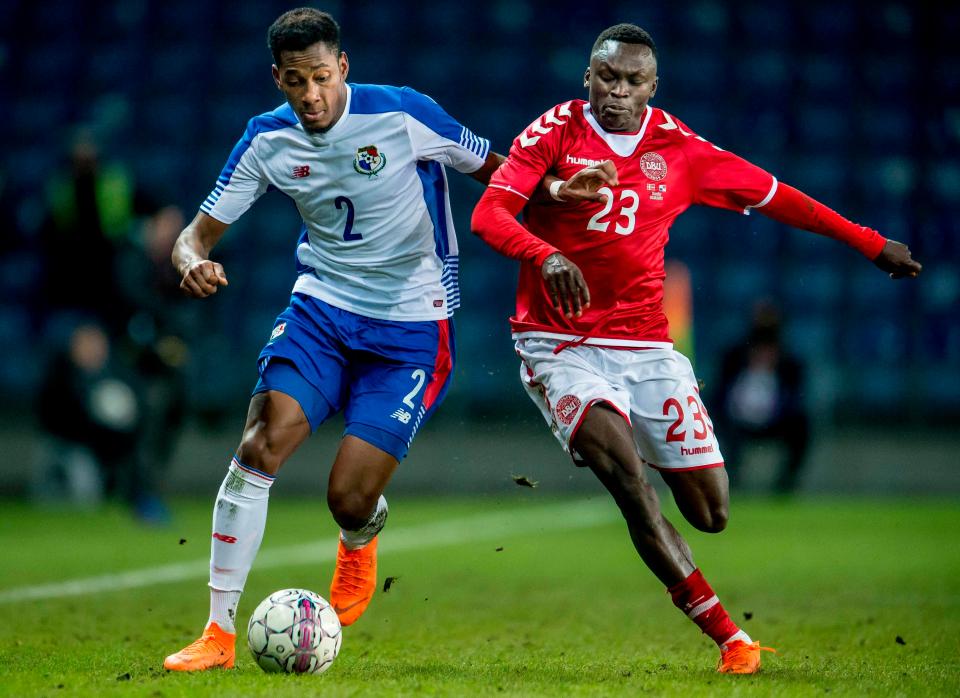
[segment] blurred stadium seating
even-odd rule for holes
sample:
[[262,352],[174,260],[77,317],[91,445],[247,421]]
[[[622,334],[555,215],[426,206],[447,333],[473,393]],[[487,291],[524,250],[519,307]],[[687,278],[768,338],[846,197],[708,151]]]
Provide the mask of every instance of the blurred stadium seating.
[[[503,0],[489,3],[323,3],[341,22],[353,81],[408,84],[430,94],[504,153],[516,133],[546,108],[566,98],[583,97],[582,76],[589,48],[598,31],[617,21],[633,21],[650,30],[660,46],[660,86],[655,104],[674,113],[708,139],[765,167],[845,215],[908,243],[927,268],[920,283],[892,283],[854,252],[804,233],[785,229],[756,213],[747,218],[720,211],[692,210],[675,225],[667,255],[684,261],[693,273],[697,369],[709,386],[720,350],[744,331],[754,299],[767,296],[783,306],[789,341],[811,361],[811,402],[842,421],[908,420],[915,424],[960,416],[960,102],[959,6],[930,9],[910,3],[697,2],[680,9],[623,2],[586,3]],[[95,128],[107,152],[123,161],[159,195],[192,213],[207,194],[248,118],[281,102],[270,77],[265,27],[291,4],[137,0],[121,3],[0,1],[0,102],[6,106],[7,127],[0,133],[0,180],[16,231],[4,230],[0,271],[0,394],[8,406],[29,398],[39,377],[34,347],[42,346],[42,322],[30,310],[41,260],[35,240],[45,181],[59,166],[67,128],[84,123]],[[232,279],[229,290],[204,304],[204,336],[194,337],[193,398],[235,414],[255,379],[255,356],[285,302],[293,277],[293,252],[300,221],[288,200],[270,194],[233,228],[218,253]],[[468,217],[481,188],[472,181],[451,175],[452,201],[461,239],[463,302],[457,325],[460,365],[447,410],[464,414],[528,409],[517,383],[506,319],[512,305],[513,264],[497,257],[469,234]]]

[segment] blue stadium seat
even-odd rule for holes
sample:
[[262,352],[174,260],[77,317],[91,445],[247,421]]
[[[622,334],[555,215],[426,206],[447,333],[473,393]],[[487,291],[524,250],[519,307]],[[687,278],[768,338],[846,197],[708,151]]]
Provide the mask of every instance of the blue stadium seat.
[[921,396],[924,405],[933,406],[938,417],[955,412],[960,406],[960,368],[955,360],[954,362],[925,362],[920,370],[919,384]]
[[801,190],[829,205],[831,201],[839,200],[844,188],[853,178],[852,166],[841,154],[826,150],[810,152],[798,147],[790,165],[783,168],[782,177]]
[[902,307],[906,307],[912,290],[902,282],[897,283],[890,279],[887,275],[865,260],[848,275],[847,293],[848,299],[851,305],[858,313],[872,308],[889,312]]
[[838,329],[833,318],[826,313],[802,309],[785,309],[783,336],[784,342],[795,354],[807,361],[820,361],[825,359],[834,362],[839,361],[840,353],[838,346]]
[[717,289],[719,300],[734,307],[748,308],[756,300],[763,297],[767,297],[774,291],[774,271],[769,264],[759,263],[753,260],[740,259],[736,261],[729,261],[720,268]]
[[890,109],[888,103],[878,102],[868,110],[867,118],[857,120],[857,128],[867,147],[880,154],[901,154],[908,155],[912,144],[912,139],[904,136],[911,133],[911,129],[918,125],[914,115],[906,111]]
[[946,261],[931,265],[922,274],[922,282],[917,289],[922,306],[926,312],[948,314],[957,310],[960,305],[960,263]]
[[831,317],[844,302],[844,290],[843,279],[835,267],[825,264],[803,264],[789,263],[778,270],[779,284],[786,308],[788,312],[815,312]]
[[805,7],[802,15],[816,43],[828,46],[844,46],[847,41],[852,38],[859,28],[856,10],[851,6],[840,3],[819,4]]
[[874,417],[886,410],[887,414],[903,413],[898,407],[913,388],[910,384],[910,380],[903,370],[892,370],[889,365],[858,362],[844,366],[842,373],[842,391],[849,405]]
[[886,313],[847,321],[841,329],[842,349],[845,357],[852,363],[874,364],[885,367],[888,371],[907,358],[907,349],[909,342],[909,327],[903,318],[895,316],[891,318]]
[[808,105],[803,108],[797,121],[799,128],[799,134],[802,139],[802,145],[809,147],[816,152],[831,148],[840,148],[850,140],[853,123],[850,112],[826,101],[822,103]]

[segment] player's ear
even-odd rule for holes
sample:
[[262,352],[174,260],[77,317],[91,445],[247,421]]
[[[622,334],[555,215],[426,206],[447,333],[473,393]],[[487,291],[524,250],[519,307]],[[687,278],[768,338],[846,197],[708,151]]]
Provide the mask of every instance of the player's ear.
[[650,99],[652,99],[655,95],[657,90],[659,78],[657,77],[658,78],[654,78],[651,91],[649,98]]
[[588,67],[585,72],[584,75],[584,86],[585,88],[589,88],[590,76],[590,68]]
[[277,88],[282,90],[281,86],[280,73],[278,66],[276,64],[272,64],[272,74],[275,84]]
[[341,80],[346,80],[349,72],[349,64],[347,55],[345,52],[341,52],[339,58],[339,65],[341,77]]

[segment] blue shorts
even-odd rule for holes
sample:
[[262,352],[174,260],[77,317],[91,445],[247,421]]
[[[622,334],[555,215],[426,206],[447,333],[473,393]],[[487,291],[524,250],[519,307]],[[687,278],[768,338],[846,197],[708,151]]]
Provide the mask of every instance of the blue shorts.
[[346,425],[345,434],[351,434],[393,455],[398,461],[404,458],[417,431],[443,399],[450,384],[455,358],[452,320],[432,321],[390,321],[371,318],[337,308],[316,298],[298,293],[291,297],[290,306],[278,317],[269,341],[261,352],[258,361],[260,378],[252,394],[273,390],[282,392],[297,400],[313,430],[337,412],[344,410]]

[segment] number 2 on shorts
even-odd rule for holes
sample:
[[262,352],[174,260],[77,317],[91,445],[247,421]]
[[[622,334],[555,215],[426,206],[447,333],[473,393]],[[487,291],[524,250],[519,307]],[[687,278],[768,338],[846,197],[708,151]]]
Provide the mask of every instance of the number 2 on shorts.
[[422,369],[417,369],[412,372],[411,377],[417,381],[416,385],[411,392],[407,394],[403,400],[403,403],[410,408],[414,410],[415,406],[413,400],[418,394],[425,383],[426,375],[425,371]]

